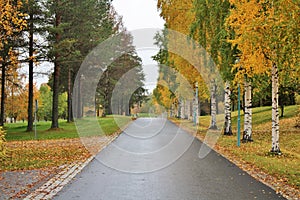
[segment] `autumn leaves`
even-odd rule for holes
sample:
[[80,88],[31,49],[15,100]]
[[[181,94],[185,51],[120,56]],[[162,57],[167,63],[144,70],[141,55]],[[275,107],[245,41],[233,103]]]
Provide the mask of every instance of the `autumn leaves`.
[[[272,98],[271,102],[273,107],[272,120],[272,152],[280,153],[279,142],[279,115],[278,108],[279,93],[287,86],[291,86],[295,90],[300,89],[294,86],[300,83],[297,77],[300,77],[299,62],[299,41],[300,7],[296,1],[291,0],[285,1],[281,0],[277,1],[237,0],[196,0],[192,1],[184,0],[158,0],[158,7],[161,12],[161,16],[166,20],[166,28],[174,30],[187,35],[187,40],[191,38],[204,48],[213,60],[222,75],[222,79],[227,82],[226,93],[231,93],[229,90],[235,90],[238,84],[242,85],[242,89],[245,93],[244,107],[246,116],[244,132],[244,141],[252,141],[252,118],[253,96],[262,93],[263,89],[257,86],[263,83],[269,86],[272,81],[272,93],[267,94],[265,99]],[[214,100],[214,92],[209,92],[210,88],[215,88],[214,84],[209,85],[203,84],[203,79],[193,72],[194,67],[191,63],[177,55],[170,53],[165,53],[168,59],[157,60],[162,64],[168,64],[180,72],[183,72],[191,84],[197,80],[200,84],[199,88],[200,92],[199,98],[202,103],[209,99]],[[230,107],[232,107],[230,99],[226,96],[225,122],[226,128],[230,133]],[[164,46],[159,47],[168,50],[168,45],[169,36],[165,33],[164,36],[159,38]],[[160,88],[157,88],[156,92],[162,101],[166,91],[159,92]],[[233,91],[231,95],[232,100],[236,100],[236,96],[235,91]],[[225,85],[221,88],[217,88],[217,92],[224,92]],[[207,64],[202,61],[202,67]],[[213,118],[215,112],[211,112]]]

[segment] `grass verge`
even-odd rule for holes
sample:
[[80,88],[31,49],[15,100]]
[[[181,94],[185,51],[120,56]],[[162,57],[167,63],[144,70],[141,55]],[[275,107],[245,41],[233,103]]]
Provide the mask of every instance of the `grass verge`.
[[[60,129],[56,130],[50,130],[51,122],[47,122],[43,121],[37,123],[37,140],[61,139],[74,138],[79,138],[79,135],[77,131],[76,127],[79,123],[69,123],[61,120],[59,123]],[[108,117],[98,119],[98,124],[91,124],[91,126],[99,126],[100,125],[102,132],[101,134],[105,135],[109,135],[114,133],[127,124],[131,121],[130,117],[120,116],[106,116]],[[26,132],[27,123],[23,123],[19,122],[20,123],[10,123],[5,125],[6,133],[7,133],[5,137],[7,141],[18,141],[31,140],[35,140],[35,135],[34,131]],[[91,132],[95,129],[89,128],[88,132]],[[94,133],[98,135],[101,133]]]
[[[73,123],[60,122],[61,129],[56,131],[49,130],[50,122],[40,122],[37,127],[38,131],[38,140],[34,140],[34,132],[26,132],[26,123],[7,124],[5,128],[7,131],[6,138],[8,142],[6,143],[7,151],[7,155],[0,163],[0,171],[36,169],[56,167],[74,162],[83,161],[91,155],[82,143],[77,132],[75,124]],[[100,136],[106,137],[107,139],[103,140],[103,144],[112,137],[117,132],[131,121],[130,117],[116,116],[109,116],[105,118],[99,118],[99,123],[103,132]],[[97,145],[101,144],[102,140]]]
[[[237,162],[242,163],[239,167],[249,170],[260,170],[270,175],[275,178],[279,185],[286,184],[299,191],[300,187],[300,129],[295,127],[296,116],[299,106],[289,106],[285,108],[285,117],[280,119],[280,146],[283,153],[281,156],[275,156],[269,153],[271,148],[271,107],[253,108],[253,136],[254,142],[250,143],[241,143],[241,147],[237,147],[237,112],[232,112],[233,122],[232,126],[233,128],[233,136],[224,136],[222,130],[220,136],[214,148],[223,155],[232,160],[237,160]],[[207,128],[209,128],[210,116],[201,116],[197,136],[199,139],[203,141],[206,135]],[[195,128],[191,122],[186,120],[171,119],[176,123],[179,123],[186,128],[191,130],[195,130]],[[241,126],[242,124],[241,130],[243,130],[243,118],[242,116]],[[266,175],[265,179],[271,178]],[[220,124],[219,127],[223,127]]]

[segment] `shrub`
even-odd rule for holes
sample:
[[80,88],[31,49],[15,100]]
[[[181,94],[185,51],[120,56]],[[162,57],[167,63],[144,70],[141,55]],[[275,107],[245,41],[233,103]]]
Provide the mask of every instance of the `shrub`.
[[1,160],[6,156],[6,152],[5,141],[6,143],[5,136],[5,130],[4,132],[3,127],[0,127],[0,160]]

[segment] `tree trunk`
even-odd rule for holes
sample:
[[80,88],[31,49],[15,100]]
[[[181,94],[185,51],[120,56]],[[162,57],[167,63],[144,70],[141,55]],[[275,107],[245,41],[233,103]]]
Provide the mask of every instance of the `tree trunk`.
[[231,121],[231,97],[230,99],[231,93],[230,88],[230,84],[227,80],[225,88],[225,118],[224,131],[224,135],[232,135],[233,133],[232,134]]
[[4,64],[2,64],[2,73],[1,78],[2,76],[1,85],[1,107],[0,122],[0,126],[3,126],[4,125],[5,117],[5,87],[6,71],[6,65]]
[[192,105],[193,107],[191,99],[188,104],[188,118],[191,122],[193,120],[192,115]]
[[216,85],[213,81],[211,91],[211,124],[209,128],[209,129],[213,129],[214,130],[218,129],[217,124],[216,118],[217,112],[217,107],[216,103],[217,105],[216,98]]
[[181,119],[185,119],[185,106],[186,108],[185,104],[187,102],[183,99],[181,99],[181,108],[180,115]]
[[[59,53],[56,53],[55,57],[54,66],[54,71],[53,90],[53,94],[52,113],[52,123],[51,128],[56,129],[54,128],[59,128],[58,119],[58,107],[59,89],[59,79],[60,73],[59,56],[60,58]],[[56,28],[60,25],[61,21],[61,15],[58,13],[56,13],[56,25],[55,23]],[[60,33],[56,33],[56,43],[59,43],[61,37]]]
[[276,64],[273,64],[272,67],[272,147],[271,151],[272,153],[281,154],[281,152],[279,146],[279,118],[278,101],[278,97],[279,97],[278,93],[279,89],[278,72],[278,68]]
[[34,27],[33,26],[33,15],[34,14],[30,13],[30,17],[29,22],[30,20],[29,31],[29,76],[28,95],[28,120],[27,131],[33,131],[33,95],[34,97],[33,90],[33,69],[34,65],[33,60],[33,54],[34,50],[33,47],[34,43],[33,32]]
[[195,99],[195,118],[196,116],[195,122],[198,126],[199,122],[199,103],[198,88],[198,82],[196,82],[196,86]]
[[245,80],[244,84],[245,92],[244,99],[245,103],[244,110],[244,130],[242,142],[252,142],[252,105],[252,90],[251,83],[246,80]]
[[72,72],[71,74],[71,69],[69,66],[68,73],[68,113],[67,122],[69,123],[74,121],[72,111],[72,91],[71,78]]

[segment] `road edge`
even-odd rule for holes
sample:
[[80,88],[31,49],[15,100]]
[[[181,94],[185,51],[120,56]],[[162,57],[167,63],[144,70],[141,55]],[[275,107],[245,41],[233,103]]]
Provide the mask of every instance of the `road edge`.
[[[273,184],[278,182],[276,178],[265,172],[261,170],[257,171],[259,169],[252,170],[248,170],[252,168],[246,166],[247,164],[242,161],[242,162],[229,156],[224,154],[224,153],[219,147],[215,148],[216,146],[213,148],[206,144],[199,135],[198,132],[195,137],[193,134],[196,131],[193,131],[181,124],[181,126],[170,118],[168,118],[168,120],[177,126],[193,136],[201,142],[205,144],[214,151],[220,155],[234,164],[239,168],[248,174],[255,179],[259,181],[274,190],[276,193],[281,195],[288,200],[300,200],[300,192],[294,195],[287,194],[287,193],[296,190],[290,186],[286,184],[282,183],[285,187],[285,191],[281,191],[279,184]],[[271,177],[271,180],[267,181],[262,177],[268,177],[266,176]]]
[[[47,199],[51,199],[59,193],[64,187],[65,186],[72,181],[74,177],[82,171],[95,157],[95,155],[91,155],[86,161],[82,162],[74,163],[70,165],[62,166],[63,170],[59,173],[50,179],[44,184],[40,187],[36,189],[36,190],[25,197],[24,200],[36,200]],[[116,140],[123,131],[125,129],[134,121],[129,121],[129,123],[123,127],[121,128],[116,132],[112,134],[113,136],[111,139],[107,141],[105,145],[100,149],[98,153],[102,151],[104,149],[115,140]]]

